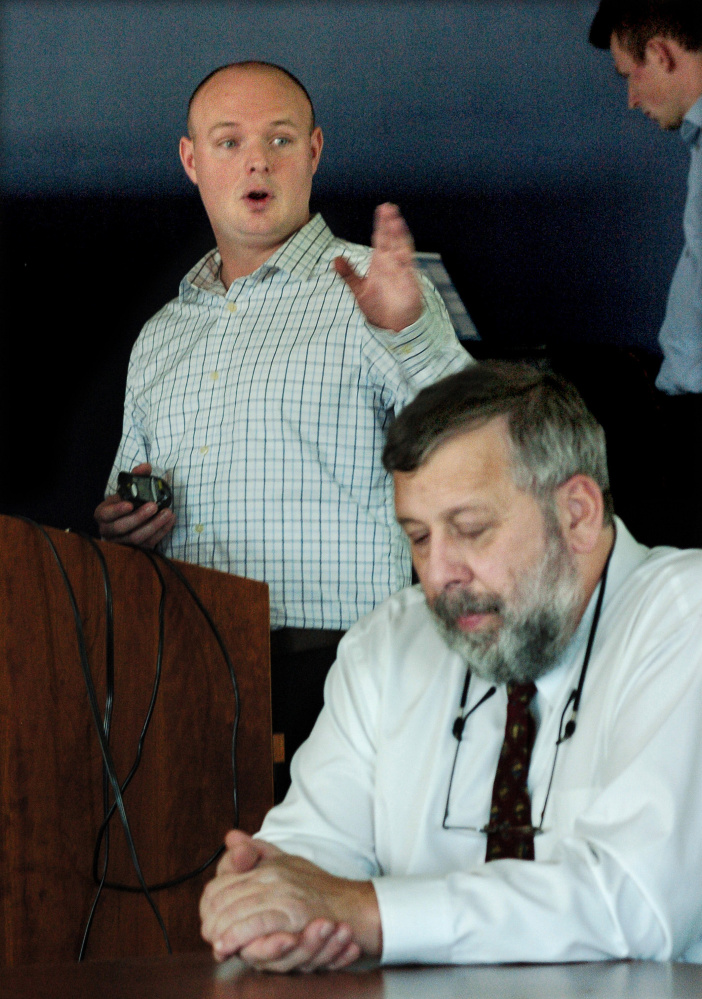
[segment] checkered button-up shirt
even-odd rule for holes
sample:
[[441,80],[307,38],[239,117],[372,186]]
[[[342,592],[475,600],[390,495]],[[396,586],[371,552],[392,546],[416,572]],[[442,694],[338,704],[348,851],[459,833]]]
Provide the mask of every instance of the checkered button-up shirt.
[[161,549],[169,556],[269,583],[272,627],[345,628],[411,579],[409,551],[393,514],[392,480],[382,468],[381,457],[388,422],[421,388],[471,361],[457,339],[437,291],[426,281],[424,313],[416,323],[397,334],[372,327],[365,320],[345,282],[333,271],[332,258],[343,253],[361,272],[367,268],[371,250],[336,239],[318,214],[258,269],[225,289],[220,279],[221,260],[216,250],[209,253],[184,277],[178,296],[147,323],[134,346],[129,368],[123,433],[107,492],[115,492],[117,473],[145,460],[172,479],[177,523]]

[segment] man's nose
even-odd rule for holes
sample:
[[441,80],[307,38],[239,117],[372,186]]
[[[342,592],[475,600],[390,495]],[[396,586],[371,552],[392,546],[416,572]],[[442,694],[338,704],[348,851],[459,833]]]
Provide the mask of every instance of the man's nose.
[[268,172],[269,166],[268,148],[263,143],[253,143],[247,150],[247,159],[246,164],[248,172]]
[[473,572],[459,546],[450,539],[446,538],[439,538],[430,540],[428,553],[423,575],[432,590],[437,593],[449,589],[455,585],[465,585],[473,580]]

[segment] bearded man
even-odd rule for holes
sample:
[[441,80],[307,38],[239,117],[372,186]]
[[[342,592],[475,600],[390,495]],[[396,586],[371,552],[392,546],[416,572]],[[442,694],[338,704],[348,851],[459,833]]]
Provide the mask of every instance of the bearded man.
[[393,423],[384,453],[385,467],[394,475],[396,515],[409,539],[420,586],[405,588],[355,625],[344,638],[326,685],[324,711],[292,763],[293,785],[284,802],[269,813],[257,838],[229,832],[226,852],[201,901],[202,932],[219,960],[235,953],[256,967],[279,971],[342,967],[364,954],[392,963],[554,962],[635,958],[702,960],[702,724],[702,552],[640,546],[613,513],[603,432],[571,384],[530,366],[480,363],[424,389]]

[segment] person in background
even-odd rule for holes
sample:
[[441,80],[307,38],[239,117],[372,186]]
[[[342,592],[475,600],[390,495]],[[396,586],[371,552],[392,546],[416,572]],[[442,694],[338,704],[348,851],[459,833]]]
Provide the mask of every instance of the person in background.
[[659,340],[664,358],[656,379],[666,453],[660,456],[665,466],[670,507],[666,514],[668,536],[681,544],[702,547],[702,465],[693,450],[702,446],[702,8],[699,0],[602,0],[591,26],[590,41],[596,47],[610,50],[617,71],[627,83],[629,108],[639,109],[666,131],[679,131],[690,153],[687,199],[683,219],[684,246],[672,280]]

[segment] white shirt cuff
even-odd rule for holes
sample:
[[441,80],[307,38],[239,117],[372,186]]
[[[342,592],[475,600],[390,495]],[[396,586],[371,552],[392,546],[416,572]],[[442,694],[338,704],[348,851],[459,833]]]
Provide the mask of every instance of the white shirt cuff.
[[382,964],[450,963],[453,932],[450,915],[451,909],[445,880],[407,877],[380,877],[373,880],[380,912],[383,940]]

